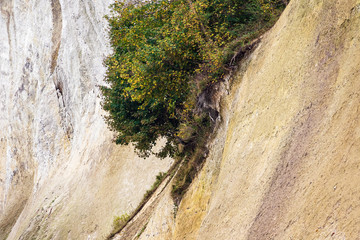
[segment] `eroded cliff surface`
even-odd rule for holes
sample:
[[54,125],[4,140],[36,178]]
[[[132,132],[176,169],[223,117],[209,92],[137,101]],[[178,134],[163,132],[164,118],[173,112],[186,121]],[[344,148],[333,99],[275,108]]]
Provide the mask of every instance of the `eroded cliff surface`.
[[[360,175],[360,30],[360,0],[292,0],[275,26],[262,39],[255,51],[245,59],[229,83],[222,83],[221,118],[216,135],[209,144],[209,154],[204,166],[177,208],[170,197],[171,183],[162,185],[143,209],[115,239],[233,239],[357,239],[360,235],[360,187],[357,181]],[[102,64],[103,55],[109,52],[106,41],[103,16],[110,1],[0,1],[1,10],[0,59],[0,204],[0,240],[9,233],[8,239],[100,239],[111,230],[112,217],[134,209],[145,191],[151,184],[156,173],[169,167],[171,160],[137,159],[132,149],[114,146],[102,118],[96,84],[100,84],[104,73]]]
[[[130,234],[130,228],[126,228],[116,239],[127,236],[137,239],[136,234],[141,234],[140,239],[328,239],[358,239],[360,235],[360,207],[358,201],[360,197],[360,186],[358,182],[360,172],[360,0],[329,1],[325,0],[292,0],[275,26],[262,39],[256,50],[244,61],[231,81],[229,94],[225,95],[221,101],[222,119],[215,137],[209,145],[210,153],[203,168],[184,197],[177,211],[170,197],[170,187],[165,189],[161,199],[150,217],[146,214],[146,225],[138,226],[138,232]],[[226,84],[222,87],[226,93]]]
[[103,83],[104,69],[102,62],[109,50],[106,29],[107,25],[103,17],[107,12],[111,0],[94,1],[46,0],[0,0],[0,7],[0,161],[0,239],[71,239],[101,239],[111,230],[113,217],[133,210],[141,199],[146,189],[150,187],[159,171],[166,171],[172,160],[159,160],[152,157],[146,160],[138,158],[131,147],[121,147],[111,144],[112,133],[108,131],[103,119],[101,110],[98,85]]

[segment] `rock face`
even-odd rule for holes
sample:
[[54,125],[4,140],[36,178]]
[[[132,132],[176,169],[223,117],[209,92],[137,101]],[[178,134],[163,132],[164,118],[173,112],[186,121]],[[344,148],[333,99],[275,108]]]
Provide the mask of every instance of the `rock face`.
[[325,0],[292,0],[275,26],[265,35],[255,51],[244,61],[230,83],[230,92],[222,100],[221,122],[216,136],[210,145],[210,153],[205,165],[193,183],[180,204],[175,218],[168,190],[164,190],[164,195],[147,221],[146,229],[141,234],[140,239],[316,239],[358,239],[360,235],[360,187],[358,183],[360,169],[360,0],[329,1]]
[[[221,120],[215,137],[209,144],[209,154],[205,164],[178,207],[174,205],[170,196],[171,183],[164,182],[144,208],[115,239],[357,239],[360,235],[360,186],[358,182],[360,172],[360,0],[292,0],[273,29],[264,35],[256,50],[244,60],[228,86],[224,83],[220,88],[225,93],[221,101]],[[172,160],[138,159],[131,148],[113,146],[110,134],[103,121],[97,84],[101,84],[104,72],[101,60],[108,51],[103,17],[110,1],[30,0],[0,0],[1,11],[0,30],[0,239],[52,239],[102,239],[110,230],[113,216],[128,212],[135,208],[144,192],[151,184],[156,173],[167,169]]]
[[166,171],[171,163],[171,159],[161,160],[152,157],[146,160],[138,158],[131,147],[120,147],[112,144],[112,135],[103,120],[98,85],[102,83],[105,70],[102,64],[104,57],[109,51],[106,29],[106,22],[103,17],[107,12],[111,0],[92,1],[50,0],[0,0],[0,168],[0,239],[101,239],[111,230],[113,217],[133,210],[141,199],[146,189],[150,187],[159,171]]

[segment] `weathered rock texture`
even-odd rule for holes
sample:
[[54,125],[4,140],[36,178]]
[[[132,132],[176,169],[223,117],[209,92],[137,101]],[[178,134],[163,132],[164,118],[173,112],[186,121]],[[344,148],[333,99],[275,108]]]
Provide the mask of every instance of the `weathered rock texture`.
[[111,230],[113,217],[133,210],[141,199],[146,189],[150,187],[159,171],[166,171],[170,164],[170,160],[158,160],[153,157],[145,160],[137,157],[132,148],[115,146],[111,143],[112,133],[108,131],[103,119],[100,103],[98,84],[102,84],[105,69],[102,64],[105,55],[109,53],[106,29],[106,22],[103,17],[107,12],[111,0],[78,0],[0,0],[0,171],[0,239],[61,239],[101,239]]
[[[158,239],[360,239],[360,186],[358,182],[360,172],[360,0],[292,0],[274,28],[264,35],[257,48],[242,64],[228,86],[224,83],[220,88],[225,94],[221,101],[221,120],[216,135],[209,145],[210,152],[207,161],[176,210],[170,196],[171,184],[164,183],[144,208],[116,239]],[[103,20],[109,1],[32,0],[24,1],[12,1],[0,0],[1,11],[0,26],[0,211],[0,238],[18,239],[101,239],[111,228],[112,217],[134,209],[145,189],[149,187],[155,174],[169,166],[171,160],[161,161],[152,158],[147,160],[137,159],[130,148],[117,147],[111,144],[111,136],[102,120],[96,84],[100,84],[104,73],[102,63],[103,55],[108,53]]]
[[222,120],[216,136],[210,145],[210,153],[206,163],[180,204],[175,220],[171,200],[166,194],[155,209],[139,239],[257,239],[360,239],[360,98],[360,0],[292,0],[275,26],[263,38],[256,50],[244,61],[230,84],[230,93],[222,98]]

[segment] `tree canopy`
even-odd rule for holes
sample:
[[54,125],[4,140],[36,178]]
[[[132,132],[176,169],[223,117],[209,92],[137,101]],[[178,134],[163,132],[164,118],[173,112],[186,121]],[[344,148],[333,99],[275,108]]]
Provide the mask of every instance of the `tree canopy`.
[[[171,156],[176,152],[177,136],[180,123],[192,118],[196,95],[204,85],[221,79],[224,73],[224,64],[227,60],[226,45],[257,27],[258,23],[270,20],[272,12],[277,6],[279,0],[158,0],[156,1],[140,1],[127,3],[118,1],[111,5],[111,14],[106,17],[109,23],[109,35],[113,52],[105,61],[107,71],[105,79],[107,85],[101,87],[103,98],[103,107],[108,113],[106,119],[109,126],[117,134],[115,140],[117,144],[126,144],[133,143],[139,155],[145,157],[152,153],[152,149],[159,137],[166,138],[166,144],[157,155],[161,157]],[[202,76],[200,85],[195,76]]]

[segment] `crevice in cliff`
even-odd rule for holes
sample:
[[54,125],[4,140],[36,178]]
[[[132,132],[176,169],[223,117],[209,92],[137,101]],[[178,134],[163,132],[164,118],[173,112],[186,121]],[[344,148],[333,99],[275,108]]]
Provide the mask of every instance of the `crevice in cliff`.
[[60,47],[61,43],[62,20],[61,5],[59,1],[60,0],[52,0],[51,3],[53,19],[53,25],[52,40],[52,44],[51,65],[51,74],[54,72],[57,62]]
[[227,72],[223,79],[215,83],[208,84],[202,92],[197,96],[195,113],[200,116],[203,114],[209,115],[210,122],[202,121],[195,131],[197,136],[191,136],[189,141],[183,146],[185,155],[179,170],[175,177],[172,192],[172,196],[175,204],[179,205],[183,197],[193,181],[201,170],[208,156],[208,145],[214,137],[221,121],[221,108],[220,103],[222,98],[229,93],[229,88],[230,82],[237,70],[241,65],[243,60],[247,58],[256,48],[261,41],[261,36],[237,50],[231,60],[227,65],[228,67]]
[[259,36],[261,37],[255,39],[250,43],[246,45],[239,48],[238,50],[231,59],[228,65],[228,67],[230,71],[237,67],[239,62],[250,53],[251,53],[253,49],[257,47],[261,40],[262,36]]
[[54,83],[56,94],[58,99],[60,118],[61,116],[61,125],[64,131],[68,138],[69,139],[73,138],[72,137],[73,131],[73,126],[71,122],[71,119],[68,112],[66,108],[65,98],[64,85],[63,81],[57,76],[54,76]]
[[[53,19],[53,28],[52,37],[51,41],[52,41],[51,59],[50,74],[53,74],[57,65],[58,55],[59,57],[59,52],[61,44],[62,28],[62,12],[61,5],[59,0],[52,0],[51,3]],[[73,131],[73,127],[71,123],[69,115],[66,109],[65,94],[65,90],[64,83],[60,77],[58,73],[56,73],[56,76],[53,76],[53,79],[58,100],[61,120],[61,124],[68,139],[72,139],[71,138]]]
[[14,18],[14,14],[12,10],[13,6],[12,7],[12,2],[6,1],[4,4],[4,1],[0,1],[0,7],[1,5],[0,11],[1,9],[1,14],[5,17],[6,21],[6,27],[8,39],[9,49],[9,58],[10,66],[14,65],[13,64],[12,53],[12,46],[11,31],[10,26],[11,28],[11,24],[13,21],[14,27],[14,33],[16,33],[16,30]]

